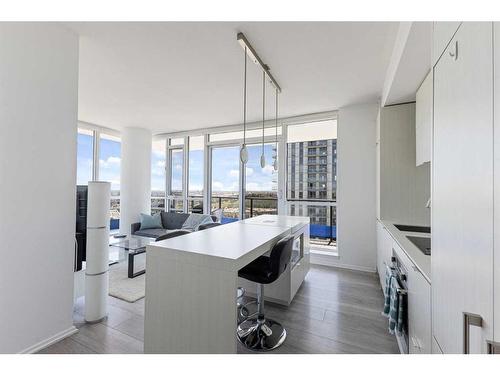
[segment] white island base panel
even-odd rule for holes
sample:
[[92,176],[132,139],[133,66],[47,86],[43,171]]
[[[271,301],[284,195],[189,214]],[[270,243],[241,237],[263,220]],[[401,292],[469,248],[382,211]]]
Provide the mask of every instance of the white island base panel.
[[[238,284],[238,270],[258,257],[268,252],[278,240],[292,233],[292,227],[285,225],[249,224],[245,220],[147,245],[147,256],[144,353],[236,353],[236,328],[237,324],[236,291]],[[308,243],[309,218],[297,218],[303,220],[302,225],[294,224],[294,234],[306,234]]]

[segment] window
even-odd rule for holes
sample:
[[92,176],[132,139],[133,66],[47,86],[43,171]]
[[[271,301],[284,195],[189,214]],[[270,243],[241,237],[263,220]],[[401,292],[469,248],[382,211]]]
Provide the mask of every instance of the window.
[[188,147],[189,145],[188,182],[188,212],[199,213],[203,213],[204,171],[204,136],[189,137]]
[[[287,186],[294,187],[294,190],[288,189],[288,212],[292,215],[306,215],[310,217],[311,223],[310,231],[313,248],[318,247],[322,250],[335,250],[336,231],[336,154],[337,120],[327,120],[310,123],[291,125],[287,127],[287,150],[290,155],[294,149],[299,149],[299,167],[301,172],[297,174],[288,162],[287,179]],[[307,174],[307,183],[301,184],[303,180],[302,171]]]
[[184,162],[183,153],[183,149],[170,149],[170,166],[171,170],[170,189],[170,193],[174,199],[171,199],[170,207],[170,211],[177,212],[183,212],[183,168]]
[[166,193],[165,191],[166,169],[166,139],[161,140],[156,140],[152,142],[151,169],[151,213],[154,214],[165,210],[165,197]]
[[[249,158],[246,165],[245,210],[245,217],[247,218],[263,214],[277,214],[277,181],[278,173],[274,169],[272,165],[274,161],[273,157],[276,151],[275,144],[266,143],[262,150],[262,144],[256,144],[248,145],[248,152]],[[260,162],[262,151],[263,150],[266,160],[266,164],[264,168],[261,167]]]
[[239,220],[239,181],[240,169],[239,154],[240,150],[239,146],[230,146],[228,147],[215,147],[211,148],[211,203],[211,210],[220,208],[223,209],[223,214],[222,223]]
[[77,142],[77,185],[88,185],[88,181],[92,181],[93,177],[93,144],[94,132],[89,130],[82,129],[78,129]]
[[110,209],[111,225],[111,229],[118,229],[120,214],[120,175],[121,153],[121,142],[120,138],[106,134],[100,134],[99,157],[99,181],[111,181],[111,205]]

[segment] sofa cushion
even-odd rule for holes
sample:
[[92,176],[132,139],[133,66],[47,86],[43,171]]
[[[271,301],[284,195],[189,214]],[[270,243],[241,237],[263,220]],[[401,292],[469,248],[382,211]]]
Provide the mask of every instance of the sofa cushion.
[[183,227],[182,226],[189,216],[189,214],[185,213],[166,212],[162,212],[161,215],[163,228],[172,230],[173,229],[180,229]]
[[203,224],[213,223],[213,221],[210,215],[208,215],[192,213],[189,216],[182,226],[181,230],[182,229],[194,231],[198,230],[198,227]]
[[139,236],[147,237],[156,238],[161,235],[166,234],[168,231],[166,229],[160,228],[162,229],[156,228],[158,229],[149,229],[139,230],[134,233],[134,235]]
[[162,226],[161,217],[159,213],[152,215],[141,213],[140,216],[140,230],[153,229],[160,229],[164,228]]

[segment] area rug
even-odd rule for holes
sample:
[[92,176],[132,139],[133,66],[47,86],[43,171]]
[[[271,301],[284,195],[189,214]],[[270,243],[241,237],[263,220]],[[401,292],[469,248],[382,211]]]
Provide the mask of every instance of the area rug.
[[[135,302],[140,299],[145,297],[145,274],[143,274],[134,278],[128,278],[128,265],[127,261],[123,261],[110,266],[109,277],[109,295],[131,303]],[[144,261],[139,261],[136,256],[135,267],[136,271],[144,268]]]

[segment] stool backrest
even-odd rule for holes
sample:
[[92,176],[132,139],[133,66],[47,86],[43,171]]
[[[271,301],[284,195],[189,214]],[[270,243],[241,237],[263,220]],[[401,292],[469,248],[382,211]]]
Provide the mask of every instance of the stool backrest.
[[191,233],[191,232],[183,230],[178,230],[162,235],[161,235],[155,239],[155,243],[156,242],[183,235]]
[[210,223],[204,224],[199,225],[198,230],[199,231],[207,229],[221,225],[221,223],[215,222],[214,223]]
[[273,278],[277,279],[286,269],[290,262],[292,253],[294,238],[290,236],[282,239],[275,244],[272,249],[269,258],[271,271],[273,275]]

